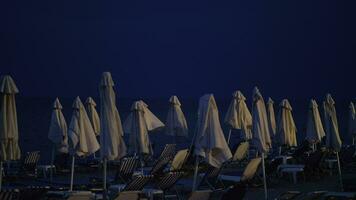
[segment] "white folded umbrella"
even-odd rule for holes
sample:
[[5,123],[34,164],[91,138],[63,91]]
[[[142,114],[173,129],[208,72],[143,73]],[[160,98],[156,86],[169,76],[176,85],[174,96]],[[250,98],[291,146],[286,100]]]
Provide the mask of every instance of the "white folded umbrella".
[[88,97],[86,101],[86,108],[88,115],[90,121],[92,125],[96,136],[99,136],[100,134],[100,119],[96,109],[96,102],[92,99],[94,98]]
[[321,119],[319,111],[317,102],[313,99],[311,99],[308,111],[307,125],[306,134],[306,140],[313,144],[320,142],[325,135],[325,133]]
[[[53,166],[54,162],[55,153],[56,151],[62,153],[68,153],[68,135],[67,133],[68,129],[66,121],[64,116],[62,112],[62,108],[63,108],[58,98],[55,99],[53,106],[53,110],[52,114],[51,119],[48,136],[49,139],[53,144],[51,159],[51,166]],[[53,174],[52,167],[51,169],[50,180],[52,181]]]
[[153,154],[153,153],[148,134],[149,131],[154,131],[163,128],[164,124],[149,110],[147,104],[140,100],[134,102],[131,107],[131,112],[125,121],[123,125],[125,133],[129,134],[130,139],[129,151],[133,154],[137,153],[144,154]]
[[242,93],[238,90],[233,93],[233,97],[228,109],[227,113],[226,113],[224,121],[225,124],[229,125],[230,128],[228,138],[228,144],[230,141],[231,131],[231,127],[233,129],[241,129],[242,131],[242,137],[246,140],[248,140],[252,138],[251,128],[252,124],[252,117],[250,112],[245,102],[246,99]]
[[166,125],[166,134],[170,136],[183,136],[188,137],[188,129],[186,119],[183,112],[182,113],[181,104],[179,100],[178,100],[177,96],[171,96],[169,100],[170,105],[168,111],[167,117],[165,125]]
[[330,149],[336,152],[337,159],[338,165],[339,176],[340,180],[341,188],[343,188],[341,170],[339,156],[338,152],[339,153],[340,151],[342,146],[342,142],[340,138],[339,132],[338,123],[335,105],[335,102],[330,94],[327,94],[323,106],[324,104],[324,118],[326,137],[326,146]]
[[[224,162],[232,158],[232,154],[229,148],[225,139],[224,134],[221,127],[219,117],[218,110],[213,94],[206,94],[200,98],[199,103],[197,129],[194,146],[194,156],[195,154],[197,159],[199,156],[203,157],[206,162],[212,166],[217,168],[221,167]],[[198,171],[198,160],[196,160],[196,165],[195,169],[193,191],[196,187],[196,182]]]
[[253,139],[254,144],[257,146],[258,150],[261,154],[262,163],[263,175],[264,184],[265,198],[266,199],[268,198],[267,189],[266,177],[265,170],[264,157],[265,153],[268,153],[269,149],[271,146],[271,142],[269,130],[268,123],[267,113],[265,105],[264,100],[258,88],[256,87],[255,86],[253,93],[253,100],[252,115],[253,123],[252,127]]
[[292,108],[288,100],[284,98],[280,104],[280,108],[278,116],[278,122],[277,135],[279,139],[279,143],[282,145],[286,145],[290,147],[294,147],[297,146],[297,139],[296,134],[297,130],[295,124],[292,114]]
[[352,144],[356,143],[355,142],[356,132],[356,115],[355,108],[353,102],[350,102],[349,109],[349,114],[348,131],[349,134],[352,138]]
[[267,102],[267,117],[268,121],[269,129],[271,135],[275,135],[276,133],[276,124],[274,108],[274,102],[270,97]]
[[103,185],[104,193],[106,193],[106,186],[107,160],[113,160],[123,158],[126,154],[126,146],[124,141],[122,137],[123,135],[123,130],[120,117],[116,105],[116,98],[114,88],[114,83],[110,72],[104,72],[101,79],[99,88],[100,94],[100,110],[101,108],[100,117],[100,130],[101,158],[103,161],[103,180],[104,178]]
[[17,116],[16,107],[15,96],[19,91],[15,83],[11,77],[7,75],[0,77],[0,190],[1,192],[2,180],[2,162],[10,160],[19,160],[21,156],[20,149],[18,143],[19,136],[18,131]]
[[89,118],[81,101],[77,96],[73,104],[73,112],[70,124],[68,133],[70,144],[70,152],[72,155],[72,164],[71,179],[70,192],[73,188],[74,169],[75,155],[80,156],[88,156],[96,152],[100,147],[91,124]]

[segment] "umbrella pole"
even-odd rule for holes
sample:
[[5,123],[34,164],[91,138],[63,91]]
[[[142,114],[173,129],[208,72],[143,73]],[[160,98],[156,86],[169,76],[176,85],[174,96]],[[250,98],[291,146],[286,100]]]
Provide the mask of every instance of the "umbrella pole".
[[72,158],[71,173],[70,189],[69,191],[72,192],[73,191],[73,187],[74,173],[74,167],[75,161],[75,157],[73,154]]
[[2,189],[2,182],[3,168],[3,161],[0,161],[0,192]]
[[338,167],[339,179],[341,186],[341,191],[343,191],[343,183],[342,179],[341,168],[339,156],[338,152],[336,152],[337,161]]
[[105,157],[103,160],[103,199],[106,200],[107,183],[107,160]]
[[230,127],[229,131],[227,143],[229,145],[231,134],[231,129]]
[[52,149],[51,161],[50,166],[51,164],[50,171],[50,183],[52,183],[53,179],[53,168],[52,168],[54,164],[55,150],[55,146],[53,146]]
[[264,187],[265,199],[267,200],[268,198],[267,190],[266,177],[265,168],[264,153],[261,154],[262,162],[263,177]]
[[195,164],[194,177],[193,182],[193,186],[192,191],[195,191],[196,189],[197,180],[198,172],[199,160],[197,159],[199,159],[197,155],[196,157]]

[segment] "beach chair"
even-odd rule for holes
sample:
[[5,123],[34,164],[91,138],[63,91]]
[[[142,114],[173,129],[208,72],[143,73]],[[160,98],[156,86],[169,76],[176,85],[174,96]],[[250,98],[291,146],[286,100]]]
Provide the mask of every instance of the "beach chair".
[[120,192],[125,191],[142,191],[144,187],[145,186],[153,179],[153,175],[139,175],[133,178],[126,184],[121,184],[111,185],[108,190],[109,191],[108,193],[110,197],[118,197]]
[[178,180],[185,174],[182,172],[169,172],[167,173],[161,177],[156,179],[155,182],[155,187],[153,188],[144,188],[143,190],[145,194],[147,194],[148,197],[151,198],[158,195],[164,197],[162,198],[173,197],[179,197],[179,194],[177,190],[174,191],[176,192],[172,195],[167,195],[167,192],[173,188]]
[[32,152],[27,152],[25,156],[20,162],[15,165],[11,164],[12,165],[10,168],[6,168],[6,176],[10,176],[11,177],[13,176],[18,178],[25,177],[37,177],[37,168],[38,162],[40,158],[40,152],[38,151],[34,151]]
[[201,174],[198,176],[202,177],[202,178],[199,185],[198,184],[198,188],[203,185],[206,184],[210,189],[215,190],[217,185],[220,180],[219,181],[218,177],[220,173],[222,168],[217,168],[209,165],[207,170],[204,175]]
[[136,157],[129,157],[122,159],[122,160],[118,169],[115,176],[115,181],[120,181],[126,183],[131,179],[134,172],[137,168],[138,167],[140,162],[138,158]]
[[261,160],[261,158],[260,157],[250,160],[249,162],[245,168],[241,176],[237,175],[228,175],[220,174],[218,178],[223,181],[226,181],[236,183],[242,183],[250,181],[255,175],[259,166],[260,166]]
[[4,190],[0,191],[0,200],[19,200],[19,190],[17,189],[12,189],[10,190]]

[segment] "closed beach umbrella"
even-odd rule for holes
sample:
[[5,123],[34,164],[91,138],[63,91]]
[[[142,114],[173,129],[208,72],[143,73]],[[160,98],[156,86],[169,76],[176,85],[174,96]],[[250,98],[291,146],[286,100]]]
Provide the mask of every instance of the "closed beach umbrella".
[[[220,123],[218,110],[213,94],[206,94],[200,98],[199,102],[198,117],[197,126],[197,130],[195,138],[195,146],[194,153],[197,157],[200,156],[204,158],[206,162],[212,166],[217,168],[221,167],[223,163],[231,158],[232,154],[228,146],[226,141]],[[196,163],[193,190],[195,189],[197,173],[198,165],[198,160]]]
[[253,123],[252,127],[253,139],[254,144],[256,145],[258,150],[261,154],[262,163],[263,175],[264,184],[265,198],[266,200],[268,197],[267,191],[266,176],[265,172],[264,155],[269,152],[268,151],[271,146],[271,142],[268,124],[268,120],[267,113],[263,97],[257,87],[255,87],[253,93],[253,102],[252,113]]
[[340,151],[342,146],[342,142],[340,138],[339,133],[337,117],[335,106],[335,102],[330,94],[327,94],[324,103],[324,118],[326,137],[326,146],[330,149],[336,152],[337,159],[338,163],[338,167],[340,180],[341,188],[343,188],[342,182],[341,167],[340,168],[339,154],[338,154]]
[[1,191],[2,175],[2,162],[12,160],[19,160],[21,155],[20,149],[18,143],[19,134],[18,133],[17,114],[16,109],[15,96],[19,91],[15,83],[11,77],[7,75],[0,77],[0,138],[0,143],[1,147],[0,152],[0,189]]
[[88,116],[93,128],[95,135],[98,136],[100,135],[100,119],[96,109],[96,102],[90,97],[88,97],[86,101],[86,108]]
[[274,108],[274,102],[270,97],[267,102],[267,117],[268,119],[269,131],[271,135],[275,135],[276,133],[276,124]]
[[116,105],[116,98],[114,88],[114,83],[110,72],[103,72],[99,88],[100,92],[100,99],[101,103],[100,110],[101,108],[100,117],[100,130],[101,158],[103,161],[103,177],[104,179],[103,184],[104,193],[106,193],[106,178],[107,164],[107,160],[113,160],[123,158],[126,154],[126,146],[122,137],[123,135],[123,131],[120,117]]
[[307,125],[306,134],[306,140],[313,144],[320,142],[325,135],[325,133],[321,119],[319,111],[317,102],[313,99],[310,102],[309,108],[308,111]]
[[297,141],[296,134],[297,130],[295,124],[292,114],[292,108],[288,100],[284,99],[280,104],[280,107],[278,119],[278,124],[277,135],[279,139],[279,141],[281,145],[285,145],[289,147],[293,147],[297,146]]
[[148,133],[150,131],[154,131],[164,127],[164,125],[148,108],[147,104],[140,100],[134,102],[131,107],[131,112],[125,121],[123,126],[125,133],[129,134],[129,138],[130,143],[129,150],[132,154],[138,153],[143,154],[151,154],[153,153]]
[[167,117],[165,125],[166,125],[166,134],[172,136],[183,136],[188,137],[188,129],[186,120],[181,108],[181,104],[177,97],[178,96],[171,96],[169,100],[170,105],[168,111]]
[[239,91],[235,91],[233,94],[233,97],[228,109],[228,110],[225,116],[224,123],[228,125],[230,127],[229,131],[228,140],[228,144],[230,141],[231,131],[231,127],[233,129],[241,129],[244,140],[248,140],[252,138],[251,128],[252,124],[252,117],[250,112],[245,102],[246,99],[243,94]]
[[349,134],[352,138],[352,144],[356,143],[355,142],[356,130],[356,117],[355,108],[353,102],[350,102],[349,111],[349,119],[348,130]]
[[[58,98],[55,99],[53,106],[53,110],[52,114],[51,119],[48,136],[49,140],[53,143],[52,153],[51,160],[51,165],[55,164],[54,163],[55,151],[62,153],[68,153],[68,139],[67,130],[68,130],[66,121],[62,112],[62,108],[63,108]],[[52,167],[51,170],[50,179],[52,182],[52,177],[53,173],[52,172]]]
[[88,156],[99,150],[99,144],[97,140],[93,129],[88,116],[84,107],[79,97],[76,98],[72,106],[73,110],[71,121],[69,127],[68,135],[70,140],[70,151],[72,155],[72,166],[71,179],[70,192],[73,188],[74,164],[75,160],[75,155],[80,156]]

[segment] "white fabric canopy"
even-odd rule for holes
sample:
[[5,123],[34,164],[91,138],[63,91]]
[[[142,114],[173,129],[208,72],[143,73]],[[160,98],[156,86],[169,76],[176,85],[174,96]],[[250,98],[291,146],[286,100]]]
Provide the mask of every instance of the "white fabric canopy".
[[100,97],[101,103],[100,110],[101,108],[100,117],[100,129],[101,159],[105,158],[109,160],[113,160],[123,158],[126,154],[126,146],[124,141],[122,137],[123,135],[123,131],[120,117],[116,105],[116,98],[114,90],[114,83],[111,76],[110,72],[104,72],[100,84]]
[[88,115],[89,118],[96,136],[99,136],[100,134],[100,119],[96,109],[96,104],[94,100],[90,97],[88,97],[86,101],[86,107]]
[[335,106],[335,103],[333,99],[330,94],[327,94],[324,103],[324,118],[326,137],[326,146],[338,152],[340,151],[342,144],[342,142],[339,135],[338,123],[337,118]]
[[124,122],[124,132],[129,134],[130,140],[130,148],[129,146],[130,153],[134,153],[151,154],[153,153],[150,142],[148,134],[149,131],[154,131],[163,128],[164,124],[149,110],[147,104],[140,100],[133,103],[131,108],[131,112],[127,118]]
[[0,157],[1,161],[12,160],[16,160],[20,159],[21,155],[20,149],[18,143],[19,136],[18,131],[17,116],[16,107],[15,96],[19,91],[14,81],[10,76],[7,75],[0,78],[0,104],[1,102],[0,109],[0,143],[1,147],[0,152]]
[[297,146],[297,139],[296,134],[297,130],[295,124],[292,114],[292,108],[288,100],[284,98],[280,104],[280,107],[278,119],[278,127],[277,134],[281,145],[286,145],[290,147],[294,147]]
[[255,87],[253,93],[253,104],[252,113],[253,123],[252,127],[253,141],[254,143],[257,147],[259,151],[260,152],[264,153],[268,152],[269,148],[270,148],[272,143],[271,142],[268,124],[267,114],[265,105],[264,100],[260,92],[257,87]]
[[54,103],[49,130],[48,137],[51,142],[54,143],[56,150],[61,153],[68,153],[68,139],[67,130],[68,130],[66,121],[62,112],[62,106],[58,98],[57,97]]
[[79,97],[77,97],[74,102],[72,108],[73,106],[73,112],[71,120],[69,127],[68,135],[70,140],[70,147],[71,153],[80,156],[86,156],[90,155],[94,153],[99,149],[99,145],[97,140],[93,129],[87,114],[83,105]]
[[200,98],[198,114],[197,131],[195,139],[195,147],[194,154],[204,157],[206,162],[215,167],[220,167],[223,163],[231,158],[232,154],[229,148],[225,139],[224,134],[221,128],[217,106],[214,98],[212,94],[206,94]]
[[267,112],[268,122],[270,134],[275,135],[276,133],[276,124],[274,108],[274,101],[270,98],[269,97],[267,104]]
[[231,128],[236,129],[241,129],[242,131],[243,139],[248,140],[252,138],[251,127],[252,129],[252,117],[250,112],[245,102],[246,99],[243,94],[239,91],[235,91],[233,94],[233,98],[230,104],[227,112],[225,116],[224,123],[228,124]]
[[186,120],[181,108],[181,104],[178,99],[177,96],[171,96],[169,100],[170,104],[168,111],[166,122],[166,134],[172,136],[183,136],[187,137],[188,135],[188,129]]
[[322,123],[318,107],[317,102],[313,99],[311,99],[308,112],[307,126],[306,133],[306,139],[311,143],[315,143],[320,142],[325,135],[325,132]]
[[353,102],[350,102],[349,111],[349,118],[348,131],[350,136],[355,137],[356,135],[356,115],[355,108]]

